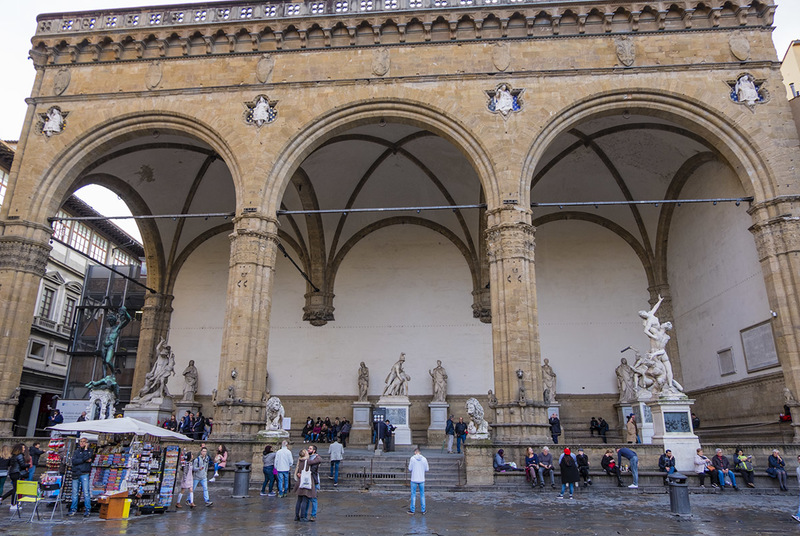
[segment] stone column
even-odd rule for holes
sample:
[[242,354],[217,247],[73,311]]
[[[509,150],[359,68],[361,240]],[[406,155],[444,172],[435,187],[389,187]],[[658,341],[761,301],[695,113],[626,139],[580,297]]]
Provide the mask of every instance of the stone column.
[[172,309],[173,295],[154,294],[148,292],[145,296],[145,301],[142,313],[137,355],[131,393],[132,399],[144,385],[145,376],[151,369],[156,357],[155,349],[161,337],[167,338],[167,334],[171,317]]
[[[752,207],[749,212],[756,223],[749,228],[755,239],[758,255],[765,281],[769,304],[773,314],[772,326],[775,338],[776,348],[784,376],[785,384],[797,398],[800,393],[800,339],[796,326],[800,325],[800,302],[797,297],[800,290],[800,217],[790,215],[797,212],[800,197],[785,197],[761,203]],[[795,443],[800,443],[800,406],[791,407]]]
[[[541,443],[549,441],[546,407],[543,401],[534,265],[534,229],[531,223],[531,213],[514,204],[487,212],[488,220],[486,236],[490,276],[495,394],[498,400],[495,422],[490,433],[495,442],[510,442]],[[525,388],[525,399],[520,398],[520,385]],[[517,370],[524,371],[521,382],[517,375]]]
[[7,221],[0,237],[0,325],[2,332],[0,339],[0,436],[11,436],[15,408],[18,402],[18,395],[15,391],[19,386],[41,279],[45,272],[47,260],[51,249],[48,240],[52,230],[48,227],[34,223],[15,221],[12,226]]
[[234,219],[234,230],[231,236],[231,252],[226,311],[217,392],[214,403],[215,409],[215,436],[226,438],[253,438],[265,421],[263,397],[266,391],[267,356],[272,292],[277,251],[277,220],[259,213],[247,213]]

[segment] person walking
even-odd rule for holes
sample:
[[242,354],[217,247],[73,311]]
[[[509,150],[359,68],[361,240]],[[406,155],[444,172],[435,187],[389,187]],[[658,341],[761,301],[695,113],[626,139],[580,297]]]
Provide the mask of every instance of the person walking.
[[467,430],[468,428],[466,423],[464,423],[463,418],[459,418],[459,422],[455,424],[455,432],[457,447],[457,453],[460,454],[462,444],[465,443],[467,436]]
[[[264,481],[260,494],[262,496],[275,496],[274,490],[275,478],[274,463],[275,461],[276,453],[272,451],[272,445],[266,445],[262,454],[262,458]],[[269,486],[269,490],[267,494],[267,486]]]
[[410,475],[411,498],[408,513],[413,515],[415,512],[416,494],[419,490],[421,510],[423,516],[426,512],[426,505],[424,489],[425,478],[425,474],[429,469],[428,461],[421,453],[418,447],[414,451],[414,455],[410,458],[408,468]]
[[311,515],[308,521],[316,521],[316,517],[318,506],[317,495],[320,488],[319,466],[322,461],[322,459],[317,452],[317,447],[313,445],[308,446],[308,465],[311,471],[314,490],[313,496],[310,497],[311,509]]
[[559,499],[563,499],[567,486],[569,486],[569,499],[573,499],[575,483],[580,482],[580,476],[577,465],[577,460],[569,448],[565,448],[559,459],[559,463],[561,476],[561,493],[557,496]]
[[334,487],[338,486],[339,465],[343,459],[344,449],[343,445],[340,443],[338,438],[335,438],[333,443],[328,446],[328,453],[330,461],[330,474],[329,478],[334,481]]
[[179,509],[183,507],[181,502],[185,493],[187,496],[187,501],[190,507],[194,508],[193,495],[193,488],[192,457],[192,453],[188,451],[184,454],[181,465],[182,476],[180,482],[180,490],[177,496],[177,499],[175,507]]
[[445,432],[447,440],[447,452],[451,455],[453,452],[453,445],[455,434],[455,428],[453,418],[454,420],[454,415],[450,415],[446,422]]
[[89,517],[91,508],[91,496],[89,484],[89,480],[91,469],[91,464],[95,454],[88,448],[88,439],[84,437],[79,439],[78,446],[72,456],[72,474],[73,478],[72,487],[72,499],[69,516],[74,516],[77,512],[79,496],[79,489],[82,490],[84,502],[84,517]]
[[621,459],[624,457],[628,459],[633,479],[633,483],[627,487],[632,488],[638,488],[638,457],[635,451],[627,448],[618,448],[616,451],[618,455],[617,465],[621,467],[622,465]]
[[[193,484],[192,490],[197,489],[198,483],[202,487],[205,504],[208,508],[214,504],[210,499],[208,489],[208,469],[211,464],[211,460],[206,447],[202,447],[199,454],[192,462]],[[190,505],[193,509],[194,504],[192,499]]]
[[283,498],[287,496],[289,489],[289,473],[294,462],[291,451],[288,448],[288,441],[284,440],[281,447],[276,454],[274,462],[274,468],[277,472],[278,482],[278,497]]

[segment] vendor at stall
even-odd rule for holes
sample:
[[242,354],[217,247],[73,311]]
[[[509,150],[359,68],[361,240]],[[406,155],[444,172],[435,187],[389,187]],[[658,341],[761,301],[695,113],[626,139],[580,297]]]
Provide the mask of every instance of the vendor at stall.
[[72,473],[73,477],[72,492],[72,501],[69,516],[74,516],[77,512],[79,496],[79,488],[82,489],[84,501],[84,517],[90,516],[91,504],[90,477],[92,461],[94,457],[94,453],[89,448],[87,438],[81,437],[72,458]]

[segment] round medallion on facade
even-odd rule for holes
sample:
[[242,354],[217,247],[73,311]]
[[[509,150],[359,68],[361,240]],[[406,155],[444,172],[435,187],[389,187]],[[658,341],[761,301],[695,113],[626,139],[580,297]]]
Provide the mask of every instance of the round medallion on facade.
[[265,124],[273,122],[277,116],[277,111],[276,107],[277,101],[270,101],[266,95],[258,95],[253,101],[244,103],[245,108],[244,117],[245,124],[254,125],[259,128]]
[[152,62],[148,67],[146,75],[146,85],[149,90],[152,90],[157,88],[161,82],[163,75],[163,71],[161,63],[157,62]]
[[511,113],[515,113],[520,111],[522,107],[522,94],[525,89],[513,89],[509,84],[501,83],[495,89],[485,91],[488,98],[488,102],[487,107],[490,112],[500,114],[506,119]]
[[43,135],[48,138],[54,135],[59,134],[65,130],[67,125],[66,118],[70,112],[63,112],[59,106],[51,106],[47,112],[39,114],[39,120],[36,127],[36,132]]
[[377,76],[385,76],[389,71],[391,62],[388,48],[380,48],[373,51],[372,70],[373,74]]
[[70,82],[71,76],[70,72],[67,68],[62,68],[55,74],[53,82],[53,94],[57,96],[63,94],[68,87]]

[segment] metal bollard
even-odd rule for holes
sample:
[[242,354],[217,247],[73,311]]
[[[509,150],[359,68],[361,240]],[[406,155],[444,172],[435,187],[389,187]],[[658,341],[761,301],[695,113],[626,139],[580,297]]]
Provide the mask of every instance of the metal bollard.
[[235,471],[232,498],[248,498],[251,470],[251,463],[244,461],[235,463]]
[[689,498],[689,493],[688,478],[681,473],[675,472],[668,476],[669,492],[671,513],[678,515],[691,515],[691,508]]

